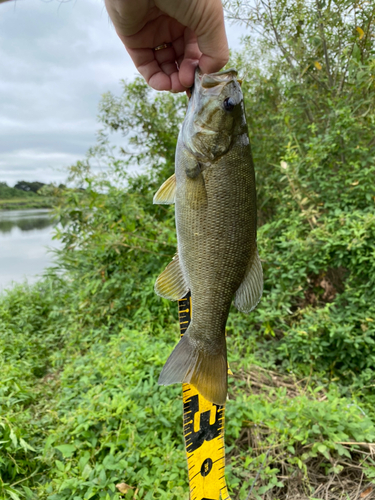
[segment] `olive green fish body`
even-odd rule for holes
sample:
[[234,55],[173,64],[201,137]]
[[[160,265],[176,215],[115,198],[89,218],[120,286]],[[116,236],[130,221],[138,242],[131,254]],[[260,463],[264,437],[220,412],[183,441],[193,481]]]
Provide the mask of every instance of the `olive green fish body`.
[[[249,166],[248,162],[251,158],[249,146],[234,145],[230,152],[200,174],[206,194],[206,201],[199,209],[192,208],[186,192],[188,188],[192,189],[192,183],[202,181],[186,179],[183,170],[184,161],[177,156],[176,183],[176,223],[178,238],[178,251],[181,263],[192,297],[193,324],[200,329],[205,328],[204,337],[213,338],[221,334],[227,319],[230,304],[236,291],[243,280],[249,260],[256,250],[256,214],[253,171]],[[232,154],[238,150],[238,155]],[[181,156],[185,155],[182,149]]]
[[169,358],[158,382],[165,385],[176,382],[188,382],[196,386],[203,396],[216,404],[225,404],[227,389],[227,370],[225,328],[231,302],[236,293],[235,305],[241,310],[251,310],[257,305],[262,292],[262,273],[256,246],[256,198],[254,170],[243,105],[242,94],[233,69],[227,72],[210,75],[197,74],[191,102],[179,138],[177,147],[173,199],[175,203],[178,246],[178,256],[158,279],[156,286],[157,293],[168,298],[179,299],[190,289],[192,298],[192,320],[186,333]]

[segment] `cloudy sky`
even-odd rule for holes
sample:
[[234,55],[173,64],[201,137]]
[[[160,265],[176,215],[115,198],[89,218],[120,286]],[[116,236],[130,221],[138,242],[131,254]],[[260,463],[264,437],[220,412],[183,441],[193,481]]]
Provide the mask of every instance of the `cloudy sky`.
[[[19,180],[37,180],[47,182],[63,182],[65,178],[64,168],[82,158],[88,148],[94,144],[98,125],[96,119],[98,102],[105,91],[120,92],[119,79],[133,80],[137,73],[108,19],[103,0],[17,0],[0,4],[0,180],[12,185]],[[227,26],[230,48],[238,48],[240,35],[245,32],[239,26]]]

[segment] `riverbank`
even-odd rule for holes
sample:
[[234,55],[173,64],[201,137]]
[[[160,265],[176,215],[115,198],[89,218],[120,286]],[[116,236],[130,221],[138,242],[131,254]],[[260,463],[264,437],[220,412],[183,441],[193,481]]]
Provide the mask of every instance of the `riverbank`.
[[[257,241],[264,274],[264,292],[258,307],[247,316],[232,307],[226,327],[230,375],[226,417],[226,476],[232,500],[344,500],[373,499],[375,492],[375,209],[374,162],[370,151],[375,133],[375,88],[370,82],[373,60],[368,37],[360,35],[358,20],[373,18],[372,5],[363,4],[359,18],[351,5],[321,4],[302,1],[297,10],[282,2],[269,2],[283,45],[294,55],[291,66],[269,36],[275,26],[267,24],[233,63],[245,76],[242,87],[257,175],[258,230]],[[160,387],[157,382],[160,371],[179,338],[176,304],[154,294],[154,282],[177,253],[174,206],[152,204],[154,193],[174,172],[177,135],[186,106],[185,96],[153,92],[141,78],[124,84],[120,97],[106,92],[100,105],[98,144],[69,170],[69,179],[77,188],[59,190],[56,237],[60,243],[54,264],[34,286],[16,286],[0,296],[0,500],[188,500],[186,456],[183,443],[181,386]],[[107,143],[113,131],[127,138],[135,154]],[[335,68],[332,74],[322,61],[322,30],[327,34],[325,47]],[[290,40],[297,25],[301,40],[294,51]],[[205,173],[208,188],[217,166]],[[135,164],[142,166],[142,175],[132,175]],[[117,485],[123,483],[128,491],[120,495]],[[345,52],[340,48],[354,45],[355,50]],[[217,195],[210,187],[208,201]],[[29,255],[22,242],[19,251]],[[272,20],[268,13],[259,22]],[[201,206],[196,216],[206,214]],[[234,10],[242,5],[231,2]]]
[[[176,303],[168,310],[159,302],[162,315],[146,318],[148,307],[141,308],[142,322],[129,314],[111,314],[119,306],[98,308],[98,298],[82,300],[90,284],[63,279],[52,274],[33,286],[18,286],[0,298],[0,314],[4,321],[0,329],[0,349],[4,357],[0,378],[6,415],[0,418],[0,462],[6,471],[1,491],[6,499],[20,498],[24,490],[30,492],[29,500],[66,500],[86,498],[120,500],[124,498],[116,492],[116,484],[125,483],[138,492],[138,499],[188,500],[187,468],[183,440],[181,386],[161,387],[156,382],[166,358],[178,338],[178,326],[171,313],[177,311]],[[353,493],[371,489],[371,478],[375,471],[371,463],[371,452],[375,436],[374,420],[364,405],[360,407],[352,398],[339,396],[339,384],[319,385],[313,380],[287,375],[258,355],[262,348],[254,330],[244,337],[231,319],[229,323],[229,362],[234,375],[229,381],[229,400],[226,406],[227,480],[232,499],[244,499],[263,465],[264,470],[254,485],[256,498],[286,500],[289,491],[296,491],[295,499],[326,498],[333,488]],[[143,297],[153,292],[150,279],[142,290]],[[151,310],[156,301],[148,301]],[[257,353],[252,347],[258,342]],[[302,497],[304,489],[310,495]]]
[[51,198],[37,196],[31,196],[29,197],[25,197],[5,199],[0,199],[0,211],[10,210],[31,209],[53,208],[53,204]]
[[53,196],[52,192],[55,188],[51,185],[47,185],[40,182],[32,182],[20,181],[13,187],[8,186],[6,182],[0,182],[0,211],[5,210],[40,209],[53,207]]
[[[24,498],[31,500],[122,499],[115,486],[124,482],[131,487],[125,498],[130,500],[136,490],[139,500],[188,500],[187,468],[183,441],[181,386],[161,387],[156,383],[163,364],[178,339],[177,304],[158,298],[153,290],[156,277],[172,257],[176,246],[173,212],[154,207],[151,195],[143,196],[91,178],[90,190],[65,192],[59,213],[61,225],[56,263],[34,286],[16,286],[0,296],[0,351],[3,357],[0,385],[4,411],[0,415],[0,466],[6,471],[0,483],[0,498]],[[342,291],[331,304],[316,309],[302,303],[296,316],[284,307],[286,290],[298,288],[301,277],[290,285],[290,272],[300,272],[306,259],[305,226],[298,214],[291,214],[281,226],[277,219],[259,228],[258,239],[266,278],[264,295],[257,309],[248,316],[231,311],[227,325],[229,364],[234,375],[230,377],[226,417],[226,475],[231,498],[244,500],[253,486],[254,498],[268,500],[342,498],[356,499],[357,492],[371,491],[375,469],[371,455],[375,441],[374,395],[371,385],[374,372],[375,347],[371,335],[374,312],[372,295],[361,308],[356,305],[354,318],[347,317],[352,288]],[[310,232],[309,245],[319,249],[327,227],[340,224],[341,230],[323,250],[329,255],[344,242],[342,214],[331,214],[319,233]],[[371,227],[358,211],[347,216],[346,229],[354,228],[347,238],[352,242],[357,226]],[[361,246],[350,270],[352,283],[357,262],[369,255]],[[339,314],[346,315],[346,325],[339,339],[334,323],[340,327]],[[291,227],[295,227],[293,248],[285,244]],[[309,255],[308,263],[323,257],[316,251]],[[366,235],[373,249],[374,236],[368,229]],[[365,295],[358,284],[354,292]],[[320,281],[314,290],[318,295]]]

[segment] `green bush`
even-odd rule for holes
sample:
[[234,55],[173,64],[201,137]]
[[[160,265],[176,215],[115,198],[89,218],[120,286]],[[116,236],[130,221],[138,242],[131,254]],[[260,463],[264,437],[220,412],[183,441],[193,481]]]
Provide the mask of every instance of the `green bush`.
[[[254,6],[246,2],[226,2],[230,16],[243,19],[260,34],[245,41],[244,52],[233,55],[233,62],[245,76],[243,87],[258,184],[258,244],[265,274],[264,295],[258,308],[247,316],[232,310],[227,327],[230,366],[234,371],[227,408],[228,482],[233,498],[246,499],[251,486],[254,498],[283,499],[297,490],[314,498],[318,478],[331,488],[340,487],[333,479],[342,476],[357,492],[363,478],[373,482],[375,471],[370,455],[358,447],[374,441],[375,301],[374,282],[375,212],[374,171],[375,147],[374,5],[340,1],[327,3],[265,1]],[[56,268],[47,270],[45,278],[32,287],[21,286],[0,296],[0,347],[1,351],[0,398],[0,497],[55,500],[120,499],[116,484],[124,482],[133,488],[124,497],[171,499],[187,498],[187,480],[182,435],[180,387],[160,388],[155,380],[178,337],[177,306],[154,295],[154,281],[176,251],[173,207],[153,206],[153,193],[173,172],[176,140],[186,104],[185,96],[153,93],[140,78],[131,83],[124,83],[122,96],[105,95],[100,105],[100,138],[85,159],[72,166],[68,174],[76,189],[59,189],[56,213],[60,224],[55,236],[60,239]],[[249,382],[253,367],[281,383]],[[112,148],[109,134],[116,132],[127,136],[127,148]],[[94,176],[91,166],[99,162],[106,173]],[[142,170],[138,176],[130,173],[135,164]]]

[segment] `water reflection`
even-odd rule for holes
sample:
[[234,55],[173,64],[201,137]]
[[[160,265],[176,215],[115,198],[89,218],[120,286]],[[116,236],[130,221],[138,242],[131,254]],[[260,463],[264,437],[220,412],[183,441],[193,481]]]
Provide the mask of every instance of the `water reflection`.
[[50,211],[46,209],[36,209],[34,210],[0,211],[0,233],[7,233],[11,232],[13,228],[18,228],[22,231],[38,230],[46,228],[54,224],[50,215]]
[[57,242],[52,240],[54,223],[49,210],[43,209],[31,209],[33,210],[0,211],[0,290],[11,285],[12,282],[18,282],[22,281],[26,278],[30,283],[34,281],[52,261],[53,255],[47,250],[47,246],[51,248],[57,246]]

